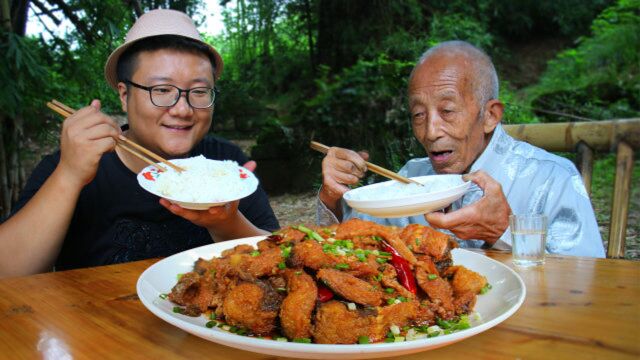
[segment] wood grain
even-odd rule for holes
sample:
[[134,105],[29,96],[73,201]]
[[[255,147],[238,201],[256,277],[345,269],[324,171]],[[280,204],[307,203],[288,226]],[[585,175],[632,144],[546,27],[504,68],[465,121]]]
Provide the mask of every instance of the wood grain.
[[[158,260],[147,260],[139,262],[0,280],[0,354],[13,358],[47,358],[47,354],[62,355],[66,352],[76,359],[119,358],[138,358],[272,359],[276,357],[238,350],[213,343],[191,335],[161,320],[148,311],[137,298],[135,284],[142,271]],[[544,267],[517,271],[523,278],[527,287],[527,299],[517,313],[498,326],[461,342],[431,351],[402,356],[402,359],[468,358],[478,359],[523,358],[529,359],[576,358],[637,359],[640,355],[640,333],[637,326],[640,322],[640,262],[621,260],[549,256]],[[509,253],[487,252],[489,256],[512,266]]]

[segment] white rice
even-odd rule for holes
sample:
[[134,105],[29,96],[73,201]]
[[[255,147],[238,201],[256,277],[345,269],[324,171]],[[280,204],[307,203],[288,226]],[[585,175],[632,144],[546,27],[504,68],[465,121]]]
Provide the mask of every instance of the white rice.
[[[254,177],[249,174],[249,170],[239,167],[237,162],[229,160],[220,161],[207,159],[203,155],[195,157],[171,161],[187,170],[183,172],[178,172],[170,168],[165,172],[160,173],[156,180],[157,190],[164,196],[173,200],[198,203],[207,203],[220,202],[240,198],[248,192],[255,182]],[[240,175],[240,170],[249,175],[244,180]]]

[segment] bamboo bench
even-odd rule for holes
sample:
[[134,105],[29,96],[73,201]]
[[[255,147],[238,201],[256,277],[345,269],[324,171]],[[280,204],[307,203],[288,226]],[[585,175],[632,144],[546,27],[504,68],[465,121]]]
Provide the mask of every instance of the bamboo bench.
[[577,152],[577,157],[576,161],[588,194],[591,195],[591,183],[593,168],[594,151],[609,152],[616,152],[616,171],[614,184],[607,258],[624,258],[625,239],[628,215],[634,152],[640,150],[640,118],[601,121],[507,125],[503,127],[512,136],[549,151],[560,152]]

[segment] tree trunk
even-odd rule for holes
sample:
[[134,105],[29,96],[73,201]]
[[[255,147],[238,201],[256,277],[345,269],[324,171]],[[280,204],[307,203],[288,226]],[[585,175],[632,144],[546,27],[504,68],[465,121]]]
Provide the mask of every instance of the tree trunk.
[[4,115],[0,115],[1,116],[0,121],[0,203],[1,209],[0,209],[2,217],[5,217],[9,215],[11,207],[11,196],[8,185],[7,163],[6,150],[4,138],[5,130],[5,121],[6,117]]

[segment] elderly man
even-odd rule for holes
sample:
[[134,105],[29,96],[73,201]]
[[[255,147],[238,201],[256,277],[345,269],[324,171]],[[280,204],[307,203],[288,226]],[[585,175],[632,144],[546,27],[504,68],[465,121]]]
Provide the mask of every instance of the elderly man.
[[449,231],[457,237],[462,247],[491,247],[510,250],[511,239],[508,229],[509,214],[546,214],[549,219],[547,252],[581,256],[604,257],[604,250],[592,207],[578,172],[570,161],[510,137],[500,125],[504,106],[498,99],[498,78],[491,60],[484,52],[465,42],[450,40],[427,51],[421,58],[411,74],[408,93],[414,135],[426,150],[428,158],[412,159],[400,170],[400,174],[409,177],[439,174],[465,174],[464,178],[476,184],[446,213],[439,212],[399,219],[380,219],[361,214],[350,208],[342,200],[342,195],[365,174],[367,154],[332,147],[322,163],[323,182],[318,199],[318,222],[324,226],[353,216],[389,225],[404,226],[410,223],[426,224]]

